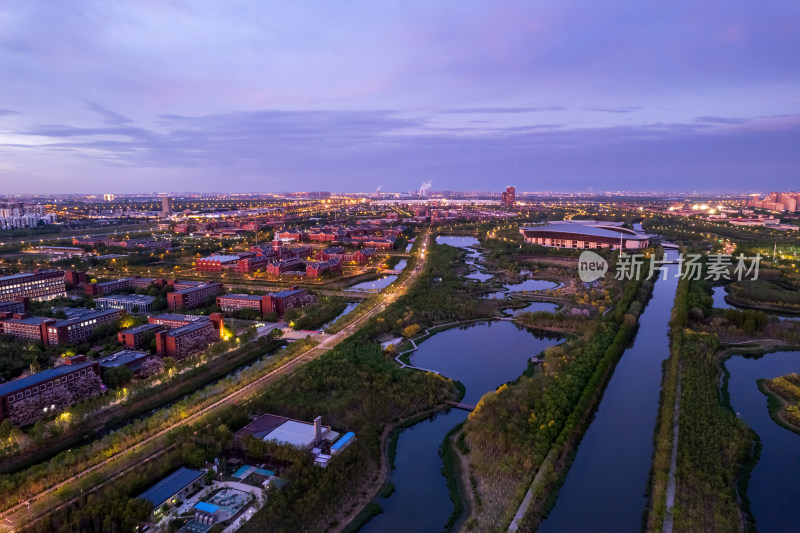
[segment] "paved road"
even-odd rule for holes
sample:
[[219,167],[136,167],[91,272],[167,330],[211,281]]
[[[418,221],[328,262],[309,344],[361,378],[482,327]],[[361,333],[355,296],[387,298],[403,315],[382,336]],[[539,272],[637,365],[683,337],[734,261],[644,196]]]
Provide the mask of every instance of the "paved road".
[[[37,494],[35,498],[39,500],[78,479],[98,470],[162,437],[179,426],[190,424],[216,409],[240,401],[245,395],[286,375],[290,374],[297,368],[312,360],[318,358],[354,333],[371,318],[384,310],[385,304],[378,304],[337,333],[328,336],[315,347],[250,383],[191,415],[105,460],[76,474],[72,477]],[[0,513],[0,532],[9,527],[13,528],[30,521],[32,517],[28,516],[28,504],[24,501]],[[403,294],[423,269],[425,263],[428,232],[420,237],[426,239],[420,250],[420,257],[415,268],[411,272],[408,279],[396,290],[384,299],[386,303],[391,303]]]

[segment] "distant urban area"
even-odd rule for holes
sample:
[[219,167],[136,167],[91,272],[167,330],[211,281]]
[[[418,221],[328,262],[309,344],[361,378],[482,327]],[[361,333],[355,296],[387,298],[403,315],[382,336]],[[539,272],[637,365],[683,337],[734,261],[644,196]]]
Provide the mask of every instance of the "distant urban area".
[[[711,508],[716,526],[744,527],[771,505],[743,507],[742,472],[754,472],[749,490],[770,499],[786,485],[758,482],[759,464],[771,469],[772,432],[800,431],[796,373],[758,383],[772,403],[751,414],[743,384],[754,361],[787,361],[800,342],[799,193],[778,191],[760,195],[552,194],[517,192],[512,185],[500,192],[434,192],[425,186],[412,193],[193,194],[32,196],[2,198],[0,256],[0,530],[51,531],[54,522],[74,532],[97,527],[123,531],[381,531],[389,519],[413,530],[462,527],[468,530],[591,530],[592,511],[576,525],[574,505],[604,506],[604,499],[630,496],[614,519],[637,527],[644,512],[647,531],[661,531],[665,523],[702,524]],[[701,256],[701,270],[727,256],[726,266],[696,280],[680,277],[683,253]],[[579,257],[589,249],[610,266],[593,282],[578,279]],[[614,495],[606,489],[608,464],[637,481]],[[637,419],[609,415],[618,393],[643,410]],[[736,256],[760,258],[755,279],[734,277]],[[616,272],[625,256],[639,256],[646,265],[641,276],[626,278]],[[391,503],[429,497],[430,512],[415,518]],[[413,460],[440,464],[421,479],[406,479]],[[605,435],[625,438],[613,454],[596,441]],[[770,432],[758,431],[764,451],[759,461],[751,425],[768,424]],[[571,477],[572,458],[582,461],[583,479]],[[725,365],[725,399],[715,393]],[[666,267],[655,273],[646,266],[657,257]],[[433,492],[415,495],[419,482]],[[417,428],[432,420],[428,436]],[[631,379],[647,386],[630,390]]]

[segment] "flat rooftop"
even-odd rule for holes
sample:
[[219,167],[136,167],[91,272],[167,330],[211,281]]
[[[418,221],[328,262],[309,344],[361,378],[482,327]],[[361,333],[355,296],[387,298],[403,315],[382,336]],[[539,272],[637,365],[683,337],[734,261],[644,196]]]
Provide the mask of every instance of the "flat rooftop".
[[46,370],[6,383],[0,384],[0,396],[14,392],[39,383],[43,381],[47,381],[78,370],[92,366],[94,363],[82,363],[80,364],[67,365],[65,364],[55,368]]
[[176,493],[205,474],[201,471],[181,467],[142,493],[137,497],[152,502],[157,508]]
[[220,297],[226,299],[247,300],[256,301],[260,301],[263,297],[258,295],[240,294],[227,294]]
[[153,329],[157,329],[165,327],[165,326],[158,324],[148,323],[131,328],[123,330],[122,329],[122,333],[131,334],[136,334],[144,332]]
[[133,294],[128,295],[112,295],[96,298],[95,301],[120,302],[148,303],[152,303],[155,299],[154,297],[145,295]]
[[305,448],[313,444],[315,437],[315,430],[313,424],[292,420],[288,420],[282,424],[261,439],[265,441],[271,441]]
[[116,367],[128,364],[138,360],[153,357],[152,354],[145,352],[129,350],[122,350],[110,355],[109,355],[97,360],[101,367]]
[[42,317],[29,317],[25,318],[13,319],[15,318],[1,320],[2,322],[15,324],[36,325],[40,325],[44,322],[48,320],[53,320],[52,318]]

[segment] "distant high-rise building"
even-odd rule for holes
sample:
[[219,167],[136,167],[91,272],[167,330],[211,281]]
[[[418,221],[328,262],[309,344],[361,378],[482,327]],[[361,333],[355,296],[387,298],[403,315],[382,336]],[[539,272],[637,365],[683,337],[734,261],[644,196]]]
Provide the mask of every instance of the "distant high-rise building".
[[514,207],[516,199],[515,196],[515,186],[508,186],[505,192],[502,193],[502,205],[508,207]]
[[172,200],[170,197],[163,197],[162,200],[162,214],[166,216],[171,214],[173,213]]
[[113,194],[104,194],[103,196],[103,200],[106,201],[110,201],[108,202],[114,201],[115,197],[115,195]]

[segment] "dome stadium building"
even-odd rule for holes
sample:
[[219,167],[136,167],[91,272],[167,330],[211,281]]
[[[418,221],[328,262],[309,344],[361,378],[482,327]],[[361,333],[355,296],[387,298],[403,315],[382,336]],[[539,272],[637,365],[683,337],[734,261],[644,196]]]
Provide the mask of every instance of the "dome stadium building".
[[636,250],[647,248],[651,241],[651,236],[641,231],[622,227],[622,223],[590,220],[563,220],[565,221],[550,222],[540,226],[521,227],[519,231],[523,236],[526,243],[558,248],[589,249],[608,248],[619,251],[621,245],[624,250]]

